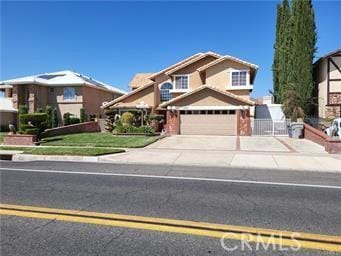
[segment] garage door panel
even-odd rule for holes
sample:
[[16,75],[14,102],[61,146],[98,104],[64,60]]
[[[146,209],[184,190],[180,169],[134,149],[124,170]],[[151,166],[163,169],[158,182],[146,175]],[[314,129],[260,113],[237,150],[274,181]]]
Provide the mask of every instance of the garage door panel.
[[222,114],[220,115],[183,115],[183,113],[180,117],[180,133],[190,135],[237,135],[237,119],[235,114],[233,115]]

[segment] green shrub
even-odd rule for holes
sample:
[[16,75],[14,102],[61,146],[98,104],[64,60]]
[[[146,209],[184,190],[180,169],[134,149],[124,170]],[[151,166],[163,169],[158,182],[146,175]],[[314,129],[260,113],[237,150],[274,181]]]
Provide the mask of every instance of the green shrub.
[[97,114],[92,114],[90,115],[89,116],[89,121],[95,121],[97,116],[95,115]]
[[27,114],[28,113],[28,109],[27,105],[19,105],[18,112],[19,116],[21,114]]
[[130,112],[127,112],[123,113],[121,117],[121,121],[123,125],[132,125],[134,120],[134,114],[133,114]]
[[67,112],[63,114],[63,125],[65,126],[70,125],[70,123],[71,113]]
[[84,108],[81,108],[80,111],[80,122],[82,123],[87,121],[87,115]]
[[38,128],[30,128],[25,130],[25,134],[34,135],[39,135],[40,131],[40,129]]
[[36,108],[38,109],[34,112],[39,113],[43,113],[44,112],[42,108],[38,107],[40,108]]
[[77,124],[81,122],[80,119],[81,118],[74,117],[70,117],[69,122],[70,125],[75,124]]
[[58,126],[58,117],[57,110],[55,107],[52,112],[51,123],[51,128],[59,127]]
[[52,128],[52,123],[53,111],[51,106],[46,106],[45,110],[46,116],[46,123],[47,128]]
[[140,133],[149,134],[153,134],[154,132],[154,130],[149,126],[143,126],[137,127],[130,125],[119,125],[114,129],[114,133],[121,134],[136,134]]
[[47,117],[46,113],[30,113],[26,114],[20,114],[19,116],[20,124],[19,122],[20,128],[20,132],[28,134],[40,135],[40,133],[44,131],[46,129],[47,125],[46,119]]
[[22,114],[20,115],[20,119],[22,122],[28,124],[26,123],[30,122],[35,126],[36,126],[43,122],[47,122],[46,121],[47,116],[46,113],[29,113],[27,114]]

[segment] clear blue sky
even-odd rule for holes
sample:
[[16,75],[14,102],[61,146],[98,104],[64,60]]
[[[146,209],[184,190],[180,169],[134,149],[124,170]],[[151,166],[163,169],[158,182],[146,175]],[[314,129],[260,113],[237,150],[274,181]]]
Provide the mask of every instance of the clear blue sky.
[[[154,72],[200,51],[213,51],[223,54],[228,54],[247,60],[260,66],[253,93],[254,98],[265,95],[272,86],[272,75],[271,68],[273,56],[273,46],[275,27],[276,1],[203,2],[62,2],[1,2],[1,69],[0,80],[23,76],[69,69],[87,75],[125,90],[132,76],[138,72]],[[318,33],[318,57],[341,46],[341,33],[340,18],[341,2],[314,1]]]

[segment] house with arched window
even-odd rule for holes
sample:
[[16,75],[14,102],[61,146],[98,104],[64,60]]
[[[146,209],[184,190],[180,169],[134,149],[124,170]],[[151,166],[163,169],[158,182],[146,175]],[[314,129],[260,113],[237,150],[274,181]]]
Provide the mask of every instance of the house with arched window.
[[161,114],[165,117],[164,129],[170,134],[192,134],[215,135],[249,135],[251,131],[250,124],[250,115],[254,103],[250,98],[258,66],[251,63],[229,55],[222,55],[212,52],[198,53],[155,73],[137,73],[130,82],[131,92],[108,103],[101,107],[120,110],[143,107],[147,112]]
[[47,105],[57,110],[57,113],[60,125],[62,124],[63,114],[68,113],[76,117],[80,117],[80,109],[84,109],[87,115],[100,118],[104,115],[101,106],[103,102],[108,102],[125,94],[125,92],[121,90],[87,76],[67,70],[57,72],[35,75],[0,81],[0,90],[3,94],[3,97],[12,102],[12,106],[17,111],[20,105],[27,105],[29,112],[34,112],[40,109],[45,109]]

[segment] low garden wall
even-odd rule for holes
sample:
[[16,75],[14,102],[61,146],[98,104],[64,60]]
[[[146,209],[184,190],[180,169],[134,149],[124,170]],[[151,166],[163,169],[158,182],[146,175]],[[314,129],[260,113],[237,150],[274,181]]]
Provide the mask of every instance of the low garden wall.
[[65,126],[58,127],[50,129],[45,130],[42,134],[42,137],[47,137],[61,135],[76,133],[87,132],[100,132],[101,130],[99,125],[98,122],[94,121],[90,122],[87,122],[76,124]]
[[329,138],[330,137],[323,132],[307,124],[304,124],[304,138],[312,141],[316,143],[322,145],[320,146],[325,146],[325,143]]
[[312,141],[323,146],[328,153],[336,153],[341,154],[341,140],[336,140],[332,139],[327,135],[323,132],[307,124],[304,124],[304,138]]
[[15,134],[7,134],[9,135],[5,135],[4,138],[3,143],[6,145],[35,145],[37,141],[37,136],[35,135],[16,134]]

